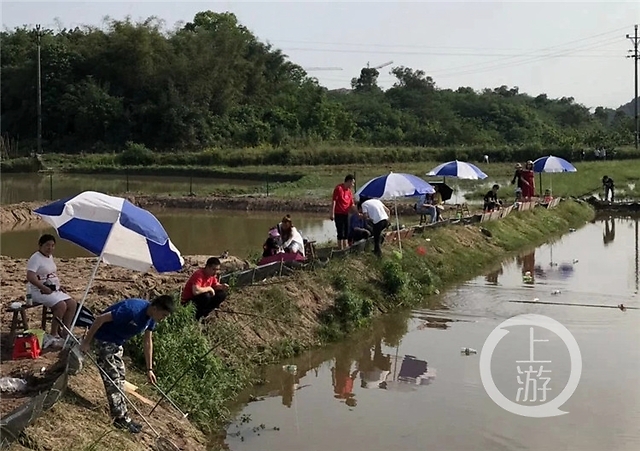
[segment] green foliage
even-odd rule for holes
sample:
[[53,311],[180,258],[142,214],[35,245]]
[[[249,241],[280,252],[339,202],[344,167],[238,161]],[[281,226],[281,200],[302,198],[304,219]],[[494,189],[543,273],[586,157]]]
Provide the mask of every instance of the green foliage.
[[403,290],[407,287],[408,281],[407,273],[405,273],[402,266],[399,262],[387,259],[382,264],[382,279],[384,288],[389,295],[394,296],[398,296],[402,294]]
[[154,164],[155,160],[153,152],[144,145],[131,142],[126,142],[124,151],[116,157],[116,163],[125,166],[149,166]]
[[[187,165],[295,164],[292,149],[312,147],[321,142],[378,146],[452,148],[448,159],[475,159],[493,149],[492,160],[519,159],[552,148],[567,152],[585,147],[619,147],[633,141],[633,120],[623,112],[599,108],[593,113],[572,98],[550,99],[544,94],[533,97],[506,86],[476,91],[470,88],[441,89],[426,72],[405,67],[390,68],[398,82],[385,92],[377,84],[379,70],[365,67],[352,81],[352,91],[328,91],[276,48],[262,42],[231,13],[198,12],[192,21],[172,31],[164,28],[161,21],[151,18],[140,22],[110,20],[104,28],[88,27],[46,31],[42,41],[42,99],[44,148],[48,151],[77,153],[121,150],[130,141],[179,159],[184,154],[175,150],[247,148],[271,149],[260,154],[263,161],[246,163],[247,153],[212,150],[196,162],[160,162],[141,149],[121,155],[118,162]],[[33,87],[36,76],[36,49],[33,31],[24,27],[2,32],[1,87],[3,93],[1,135],[25,142],[20,148],[24,155],[34,147],[36,106]],[[342,149],[311,158],[307,155],[297,161],[306,164],[312,159],[327,164],[345,164]],[[345,158],[355,164],[353,155]]]
[[[217,324],[214,334],[205,335],[194,319],[193,305],[187,307],[178,307],[177,311],[166,320],[159,324],[154,337],[154,362],[159,385],[165,392],[181,376],[186,372],[184,377],[170,395],[175,403],[190,413],[190,417],[206,430],[212,429],[221,424],[228,418],[227,400],[233,397],[248,381],[248,368],[241,362],[224,361],[213,353],[201,358],[212,346],[219,345],[229,347],[238,331],[229,326],[225,328]],[[127,351],[139,368],[145,368],[142,336],[138,336],[127,343]]]

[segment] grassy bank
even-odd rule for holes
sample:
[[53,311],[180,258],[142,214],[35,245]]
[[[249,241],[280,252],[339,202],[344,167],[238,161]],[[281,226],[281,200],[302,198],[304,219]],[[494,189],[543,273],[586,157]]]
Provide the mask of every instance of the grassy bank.
[[[292,276],[251,286],[232,293],[228,308],[258,316],[235,316],[227,314],[203,327],[192,324],[190,311],[184,308],[159,327],[155,348],[157,373],[162,375],[161,385],[165,390],[192,365],[197,357],[214,345],[215,351],[191,368],[173,391],[175,401],[192,413],[190,417],[206,430],[214,430],[229,420],[228,403],[248,382],[261,383],[251,379],[252,370],[257,366],[295,355],[305,349],[338,340],[368,323],[371,318],[382,313],[429,302],[429,295],[448,286],[479,274],[489,265],[524,247],[540,244],[551,237],[580,226],[593,217],[593,210],[584,204],[568,201],[554,210],[536,209],[532,212],[516,213],[501,221],[485,223],[483,227],[491,232],[492,237],[487,237],[478,226],[455,226],[430,230],[426,234],[403,243],[404,253],[402,258],[395,256],[393,245],[386,246],[384,259],[379,260],[369,254],[355,254],[343,260],[332,260],[328,266],[311,271],[301,271]],[[137,342],[129,351],[139,366],[144,364]]]
[[[336,166],[351,165],[392,164],[399,161],[410,162],[447,161],[456,159],[466,161],[481,162],[486,154],[492,162],[509,162],[524,161],[551,154],[573,161],[581,160],[582,149],[533,146],[464,146],[439,148],[419,147],[382,147],[364,146],[353,143],[323,143],[302,147],[295,146],[246,148],[242,149],[212,149],[195,152],[178,151],[172,152],[154,152],[139,144],[129,143],[121,153],[71,155],[57,154],[46,154],[42,156],[47,166],[62,169],[80,168],[93,169],[122,166],[151,166],[200,167],[219,166],[235,168],[251,166],[320,166],[325,165]],[[615,150],[615,159],[620,160],[638,158],[638,152],[632,147],[622,147]],[[595,159],[592,150],[585,150],[584,157],[588,160]],[[9,170],[11,160],[7,160],[7,167],[2,169]]]

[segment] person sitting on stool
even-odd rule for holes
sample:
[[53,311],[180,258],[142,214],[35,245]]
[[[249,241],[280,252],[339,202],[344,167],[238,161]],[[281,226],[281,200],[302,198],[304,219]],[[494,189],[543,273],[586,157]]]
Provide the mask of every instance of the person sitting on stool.
[[221,305],[226,298],[229,286],[226,284],[220,284],[218,280],[221,264],[219,259],[215,257],[211,257],[206,262],[205,267],[195,271],[188,280],[183,290],[181,298],[181,304],[186,305],[190,300],[194,303],[196,310],[195,319],[199,320],[207,316]]

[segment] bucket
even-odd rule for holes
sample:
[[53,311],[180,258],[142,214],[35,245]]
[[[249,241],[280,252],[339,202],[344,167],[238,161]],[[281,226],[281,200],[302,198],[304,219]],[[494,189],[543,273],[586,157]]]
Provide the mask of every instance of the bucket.
[[30,330],[25,330],[24,333],[29,333],[34,335],[37,337],[41,350],[43,347],[43,343],[45,332],[44,330],[40,329],[28,329]]

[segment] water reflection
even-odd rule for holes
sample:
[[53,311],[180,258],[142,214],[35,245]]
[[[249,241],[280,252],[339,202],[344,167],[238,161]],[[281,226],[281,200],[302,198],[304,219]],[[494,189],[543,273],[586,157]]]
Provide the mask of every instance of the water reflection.
[[604,245],[607,246],[613,242],[615,238],[615,222],[614,218],[610,217],[603,220],[604,224],[603,241]]
[[358,374],[358,370],[356,369],[352,371],[353,366],[353,362],[350,356],[350,349],[347,349],[338,353],[335,358],[334,365],[331,370],[333,391],[334,397],[350,407],[355,407],[357,403],[354,392],[354,382]]
[[500,266],[497,270],[490,272],[485,276],[485,280],[490,284],[494,285],[498,285],[498,281],[500,274],[501,276],[504,272],[502,266]]
[[373,349],[373,356],[371,352],[371,348],[367,347],[360,358],[357,363],[360,371],[361,383],[361,388],[385,388],[381,386],[386,380],[391,368],[391,356],[382,354],[382,338],[377,339]]
[[523,279],[523,283],[530,285],[535,284],[535,249],[525,254],[516,257],[516,263],[521,269]]
[[[570,303],[638,305],[637,285],[638,263],[634,257],[635,223],[625,219],[615,219],[617,238],[608,247],[601,241],[604,224],[592,224],[534,252],[529,251],[505,263],[501,271],[493,270],[502,283],[498,287],[496,276],[485,274],[438,297],[448,310],[422,309],[390,316],[375,322],[370,331],[330,349],[317,350],[295,359],[299,369],[307,371],[301,378],[283,374],[281,364],[269,378],[271,389],[277,388],[286,401],[272,398],[246,405],[241,413],[278,428],[278,432],[257,434],[239,422],[231,426],[230,431],[240,430],[240,436],[229,435],[225,442],[235,451],[302,449],[313,451],[340,448],[361,451],[376,449],[417,450],[428,446],[434,449],[528,451],[563,449],[634,451],[640,448],[640,397],[634,388],[640,381],[640,333],[636,311],[621,312],[615,309],[588,309],[577,306],[556,306],[512,303],[508,301],[527,296]],[[551,316],[569,329],[581,347],[583,370],[579,388],[567,404],[570,415],[534,421],[504,412],[487,397],[479,375],[478,356],[460,356],[460,346],[480,349],[491,331],[505,319],[525,312]],[[511,374],[516,370],[512,360],[493,360],[494,376]],[[522,277],[533,265],[536,283],[523,289]],[[503,350],[517,356],[527,339]],[[552,348],[553,362],[560,362],[566,348]],[[265,393],[270,387],[253,387],[253,394]],[[357,400],[357,408],[345,408],[346,400]],[[436,413],[424,422],[425,406]],[[289,404],[293,392],[295,409],[284,408],[281,404]],[[286,379],[289,388],[282,390],[280,384]],[[497,282],[487,285],[487,276]],[[452,429],[452,423],[465,426]],[[624,382],[611,384],[612,378]],[[431,389],[419,388],[430,383]]]
[[[219,255],[226,251],[236,256],[244,258],[250,255],[261,256],[264,239],[270,228],[282,218],[282,213],[222,211],[201,211],[173,209],[162,209],[153,211],[166,230],[173,242],[184,255],[202,254]],[[56,233],[50,228],[4,231],[0,236],[2,254],[15,258],[28,258],[31,254],[34,245],[42,233]],[[335,225],[322,215],[304,213],[295,216],[296,225],[303,236],[321,243],[333,239],[335,235]],[[55,251],[59,258],[68,258],[89,256],[88,252],[64,240],[60,240]]]
[[117,175],[55,174],[51,175],[35,173],[27,174],[2,174],[0,198],[2,204],[57,199],[75,195],[83,191],[92,190],[112,194],[143,192],[151,194],[180,193],[185,195],[191,192],[201,195],[215,194],[218,189],[233,187],[255,187],[256,192],[262,190],[265,182],[240,179],[216,179],[208,177],[177,177],[171,176]]

